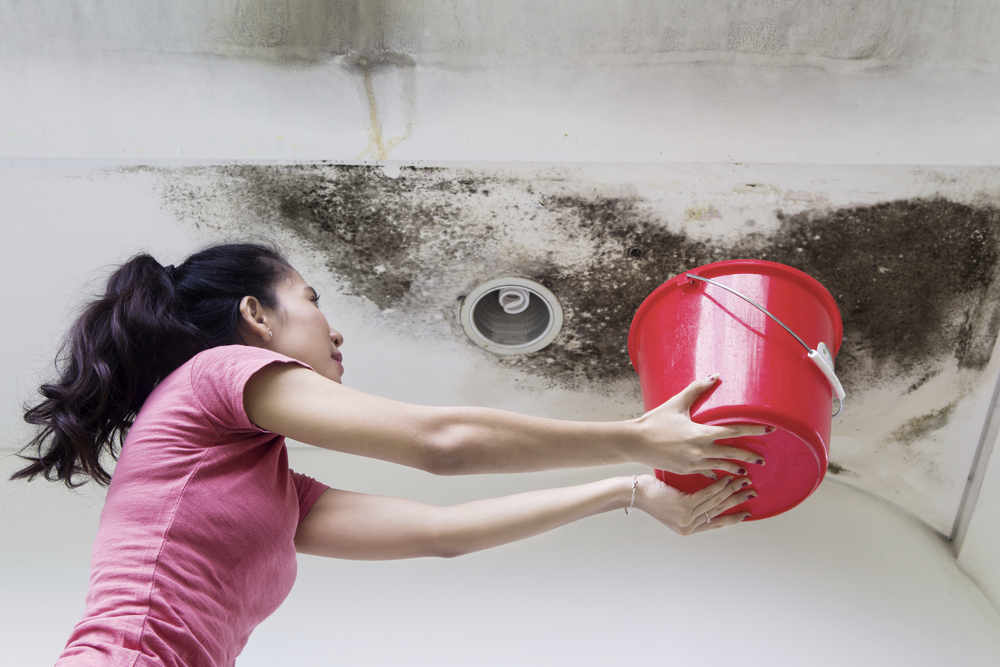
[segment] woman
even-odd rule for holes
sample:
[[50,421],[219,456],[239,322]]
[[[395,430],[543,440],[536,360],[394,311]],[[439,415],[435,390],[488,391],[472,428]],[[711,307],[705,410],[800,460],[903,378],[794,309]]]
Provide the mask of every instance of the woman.
[[[254,627],[275,610],[291,588],[295,574],[295,551],[338,558],[383,559],[428,556],[450,557],[522,539],[602,511],[641,509],[682,535],[727,526],[745,519],[746,511],[719,516],[754,496],[741,477],[724,475],[698,494],[685,495],[648,475],[615,478],[575,487],[547,490],[441,508],[405,500],[338,491],[288,469],[284,436],[324,448],[396,462],[438,474],[517,472],[631,462],[683,473],[745,472],[744,466],[765,464],[755,453],[713,443],[718,439],[765,433],[762,426],[712,427],[691,422],[689,406],[719,378],[714,376],[695,382],[664,405],[635,420],[613,423],[567,422],[480,408],[420,407],[383,399],[341,386],[343,337],[331,327],[318,307],[318,295],[274,248],[258,244],[227,244],[197,252],[178,267],[163,267],[147,254],[134,257],[112,274],[104,296],[89,305],[71,329],[60,357],[59,381],[40,387],[45,400],[26,411],[25,419],[41,429],[21,455],[30,462],[12,478],[44,477],[74,486],[90,479],[109,486],[94,549],[86,611],[73,632],[58,665],[233,665]],[[100,459],[107,455],[119,458],[112,478]]]

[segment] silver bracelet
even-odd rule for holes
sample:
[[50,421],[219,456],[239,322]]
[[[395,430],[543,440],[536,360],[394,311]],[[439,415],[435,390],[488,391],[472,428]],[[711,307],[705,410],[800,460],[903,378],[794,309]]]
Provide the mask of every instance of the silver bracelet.
[[629,507],[625,508],[625,512],[627,516],[629,516],[634,506],[634,503],[637,485],[637,475],[633,475],[632,490],[631,497],[631,501]]

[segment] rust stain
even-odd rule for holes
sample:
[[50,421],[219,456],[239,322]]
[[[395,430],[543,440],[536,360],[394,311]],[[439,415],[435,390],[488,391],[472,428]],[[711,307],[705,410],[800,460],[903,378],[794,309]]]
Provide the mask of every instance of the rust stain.
[[[412,136],[413,128],[412,114],[408,112],[403,134],[385,139],[383,131],[383,123],[380,117],[377,97],[375,91],[373,80],[374,70],[384,68],[384,63],[372,63],[368,58],[360,57],[356,64],[361,70],[365,99],[369,113],[368,122],[369,126],[368,130],[369,142],[363,151],[359,154],[358,159],[365,159],[386,160],[394,147]],[[404,99],[404,104],[411,112],[412,103],[407,105]]]

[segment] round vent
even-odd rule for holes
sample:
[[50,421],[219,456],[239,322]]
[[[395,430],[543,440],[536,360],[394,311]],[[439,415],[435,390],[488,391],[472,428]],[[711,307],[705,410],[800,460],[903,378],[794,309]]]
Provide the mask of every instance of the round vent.
[[503,277],[491,280],[473,289],[465,299],[461,311],[461,321],[466,332],[477,345],[497,354],[519,354],[537,351],[551,343],[562,327],[562,310],[553,293],[539,283],[519,277]]

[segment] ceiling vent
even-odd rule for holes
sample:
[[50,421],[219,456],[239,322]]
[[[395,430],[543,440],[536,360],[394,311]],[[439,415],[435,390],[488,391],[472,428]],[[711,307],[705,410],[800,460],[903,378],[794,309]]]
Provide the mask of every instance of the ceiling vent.
[[470,338],[478,345],[491,352],[504,355],[529,353],[542,349],[552,342],[561,329],[563,317],[561,306],[553,293],[539,283],[521,277],[501,277],[486,282],[473,289],[464,300],[461,312],[462,325]]

